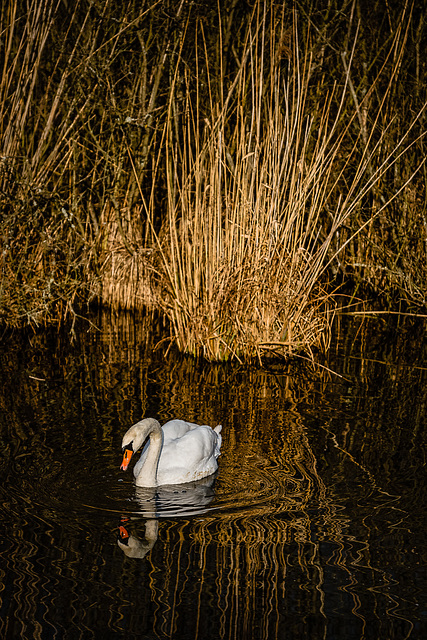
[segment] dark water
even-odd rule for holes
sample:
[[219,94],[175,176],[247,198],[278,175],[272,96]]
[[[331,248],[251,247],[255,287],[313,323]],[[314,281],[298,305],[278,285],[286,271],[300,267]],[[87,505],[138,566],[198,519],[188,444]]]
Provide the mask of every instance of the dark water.
[[[83,326],[72,342],[69,333],[46,332],[4,335],[1,342],[0,441],[1,470],[0,571],[0,638],[83,639],[95,638],[272,639],[293,638],[394,639],[427,637],[425,597],[425,444],[427,368],[425,327],[408,323],[388,326],[381,320],[341,320],[337,325],[336,340],[322,368],[313,369],[301,362],[286,366],[272,363],[266,371],[232,366],[205,367],[152,348],[145,321],[99,318],[100,332]],[[153,492],[135,489],[131,475],[120,472],[122,432],[143,415],[158,417],[162,423],[174,416],[223,427],[223,445],[218,476],[196,486]]]

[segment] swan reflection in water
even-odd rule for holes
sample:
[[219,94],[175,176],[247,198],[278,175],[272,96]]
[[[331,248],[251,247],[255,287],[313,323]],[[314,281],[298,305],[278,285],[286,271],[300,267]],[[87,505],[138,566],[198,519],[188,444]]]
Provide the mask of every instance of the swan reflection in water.
[[149,551],[153,548],[158,536],[158,520],[155,519],[147,520],[145,524],[145,536],[143,540],[140,539],[129,532],[127,526],[130,520],[131,519],[123,517],[121,521],[117,543],[127,557],[134,558],[143,559]]
[[[158,533],[158,519],[163,518],[169,518],[199,515],[206,513],[215,495],[214,489],[217,473],[201,480],[185,484],[154,487],[147,488],[135,487],[135,501],[139,504],[140,510],[137,516],[123,516],[119,526],[118,545],[129,558],[144,558],[153,547],[157,539]],[[145,521],[145,535],[142,539],[129,532],[129,527],[132,522],[140,521],[142,517]]]

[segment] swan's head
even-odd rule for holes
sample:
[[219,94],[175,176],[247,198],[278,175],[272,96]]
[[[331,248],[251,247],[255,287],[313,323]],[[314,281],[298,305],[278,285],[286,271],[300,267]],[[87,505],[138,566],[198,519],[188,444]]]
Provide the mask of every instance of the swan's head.
[[157,420],[150,418],[146,418],[132,426],[125,434],[122,441],[122,448],[123,458],[121,466],[121,470],[125,471],[129,464],[133,454],[140,449],[149,435],[154,431],[160,431],[161,427]]

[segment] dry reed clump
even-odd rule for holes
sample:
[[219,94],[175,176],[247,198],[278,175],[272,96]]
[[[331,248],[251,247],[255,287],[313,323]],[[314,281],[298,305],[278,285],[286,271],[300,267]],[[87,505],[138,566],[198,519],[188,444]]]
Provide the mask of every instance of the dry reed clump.
[[[279,14],[257,3],[234,77],[220,79],[221,98],[214,103],[214,83],[208,74],[202,81],[210,88],[209,118],[201,102],[202,88],[185,93],[183,111],[185,115],[182,138],[177,140],[175,120],[176,106],[171,92],[170,118],[166,125],[168,193],[167,215],[158,241],[160,260],[158,269],[162,288],[160,302],[171,323],[172,336],[181,350],[213,360],[261,358],[266,352],[289,356],[328,343],[328,315],[330,299],[325,290],[330,266],[341,268],[340,257],[360,234],[363,247],[363,233],[411,181],[424,160],[420,161],[403,185],[385,197],[380,188],[395,166],[415,142],[409,136],[422,111],[392,145],[387,145],[387,131],[381,123],[383,103],[369,110],[369,98],[349,111],[349,97],[354,95],[350,55],[346,62],[344,84],[331,88],[320,106],[313,104],[314,61],[309,38],[301,43],[296,19],[290,34]],[[367,221],[359,214],[374,194],[379,198]],[[398,49],[397,61],[401,59],[403,45],[393,42],[392,49]],[[370,90],[371,95],[382,77],[380,73]],[[362,132],[360,116],[362,107],[365,115]],[[201,63],[196,54],[196,67],[209,66]],[[286,56],[281,43],[287,40]]]
[[297,352],[311,352],[312,348],[324,346],[329,336],[329,325],[326,313],[328,296],[316,283],[307,301],[303,289],[304,283],[299,275],[306,271],[310,257],[302,250],[297,254],[284,260],[283,256],[256,262],[248,258],[232,272],[228,264],[220,265],[209,299],[202,297],[192,299],[190,313],[172,301],[168,302],[168,294],[164,295],[163,304],[173,326],[175,339],[180,350],[213,361],[235,358],[242,360],[257,358],[268,355],[289,356]]

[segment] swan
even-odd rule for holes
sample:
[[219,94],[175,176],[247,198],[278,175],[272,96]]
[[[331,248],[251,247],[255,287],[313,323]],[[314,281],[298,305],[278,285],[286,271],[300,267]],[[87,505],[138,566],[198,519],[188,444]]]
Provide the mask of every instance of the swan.
[[206,425],[199,425],[177,419],[170,420],[162,427],[155,418],[145,418],[132,426],[124,435],[122,442],[123,459],[121,469],[126,470],[133,454],[138,451],[149,436],[149,441],[144,448],[140,458],[134,468],[134,475],[136,479],[136,485],[140,487],[154,487],[162,485],[172,485],[192,482],[211,475],[218,469],[217,459],[220,454],[220,448],[222,440],[221,432],[222,426],[218,425],[214,429]]

